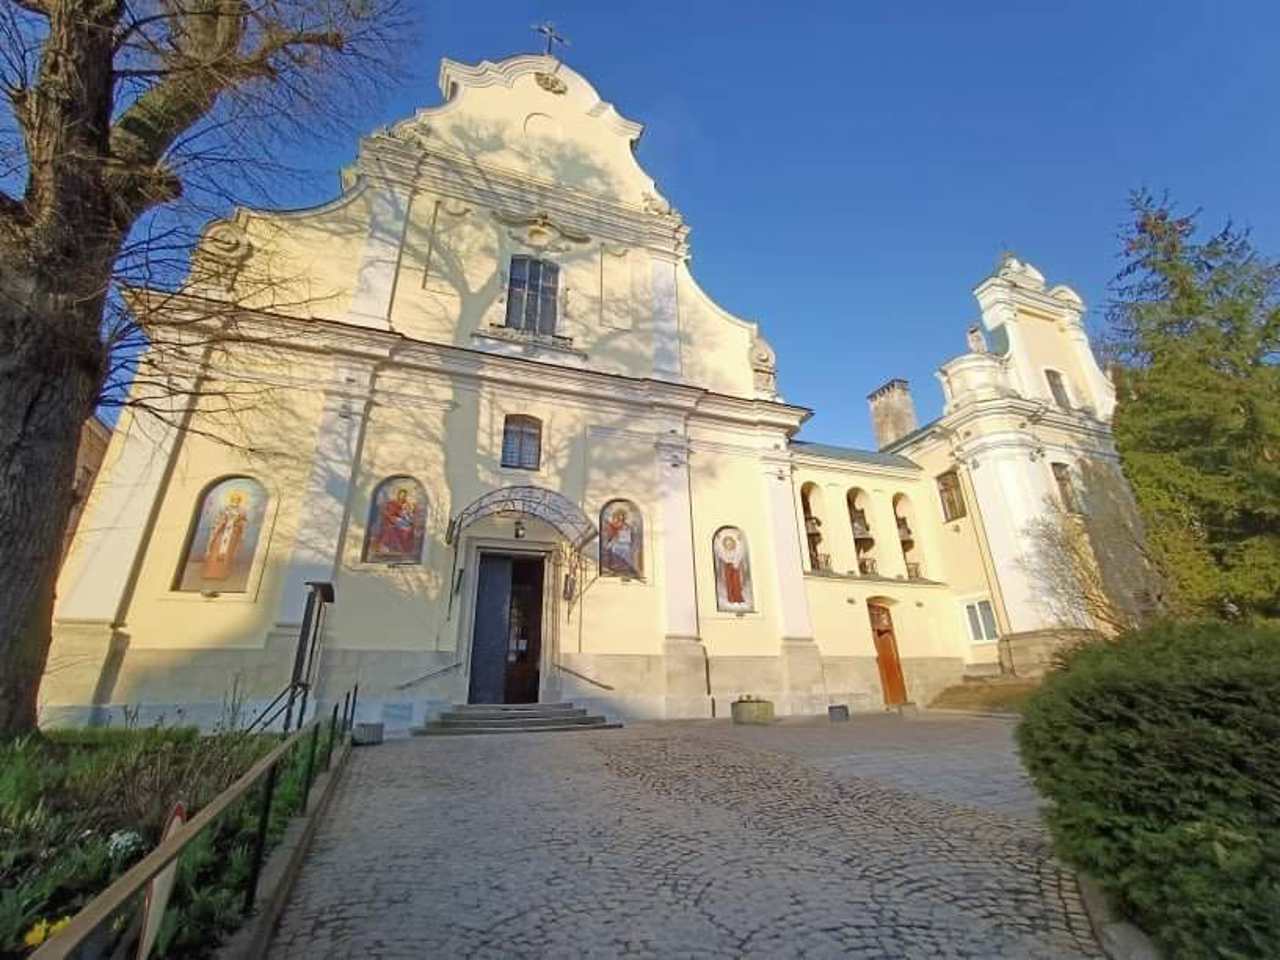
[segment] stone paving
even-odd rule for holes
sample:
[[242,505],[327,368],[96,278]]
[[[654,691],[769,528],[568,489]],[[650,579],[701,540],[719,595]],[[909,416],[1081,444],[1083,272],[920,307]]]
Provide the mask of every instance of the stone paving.
[[856,716],[849,724],[794,720],[765,728],[733,727],[724,721],[636,724],[615,732],[414,739],[356,751],[309,855],[273,944],[271,958],[404,957],[679,957],[1038,958],[1099,957],[1073,878],[1052,860],[1031,793],[1012,750],[1011,724],[1002,720],[924,714],[915,718]]

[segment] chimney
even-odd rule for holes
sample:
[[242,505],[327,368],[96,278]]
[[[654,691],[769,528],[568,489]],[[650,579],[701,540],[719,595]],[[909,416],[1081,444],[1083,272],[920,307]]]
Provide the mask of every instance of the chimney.
[[915,430],[917,426],[917,420],[908,382],[903,379],[892,379],[868,395],[873,428],[879,448],[883,448]]

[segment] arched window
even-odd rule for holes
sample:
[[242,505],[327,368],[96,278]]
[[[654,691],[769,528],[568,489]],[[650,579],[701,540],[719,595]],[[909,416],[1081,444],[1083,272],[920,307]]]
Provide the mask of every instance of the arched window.
[[846,500],[850,523],[855,546],[858,574],[866,576],[874,576],[878,574],[876,555],[876,544],[867,514],[869,504],[867,493],[857,488],[853,488],[847,491]]
[[904,559],[908,579],[924,579],[921,552],[918,545],[914,511],[909,499],[903,494],[897,494],[893,499],[893,504],[899,541]]
[[811,569],[817,571],[830,570],[830,555],[823,550],[823,507],[821,490],[816,483],[809,482],[801,486],[801,498],[806,540]]
[[713,537],[713,551],[715,574],[717,609],[722,611],[747,612],[754,610],[753,588],[750,569],[748,549],[746,539],[739,528],[727,526],[716,531]]
[[966,516],[966,507],[961,488],[958,474],[954,469],[941,474],[936,478],[945,521],[949,522]]
[[510,328],[554,336],[557,320],[559,267],[551,262],[521,255],[511,257],[508,284],[505,325]]
[[387,563],[417,563],[421,561],[424,541],[426,498],[422,485],[411,476],[397,475],[385,479],[375,488],[371,502],[363,552],[364,562]]
[[262,528],[268,497],[265,488],[255,479],[245,476],[231,476],[216,481],[205,489],[197,503],[195,514],[175,581],[175,589],[182,591],[218,593],[244,593],[248,588],[249,578]]
[[1061,373],[1052,369],[1046,369],[1044,373],[1052,396],[1056,404],[1064,410],[1072,410],[1072,404],[1065,380]]
[[599,567],[601,575],[640,579],[644,577],[643,558],[643,521],[641,513],[633,502],[623,499],[614,499],[605,504],[600,513],[600,550]]
[[541,446],[541,422],[536,418],[520,415],[512,415],[505,417],[501,457],[501,465],[505,467],[535,470],[539,469]]
[[1069,513],[1078,515],[1082,512],[1079,498],[1070,466],[1066,463],[1052,462],[1051,467],[1052,473],[1063,508]]

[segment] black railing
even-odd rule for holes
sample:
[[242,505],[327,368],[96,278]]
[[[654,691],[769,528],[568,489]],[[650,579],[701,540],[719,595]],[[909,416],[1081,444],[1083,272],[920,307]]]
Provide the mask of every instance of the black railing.
[[[144,888],[175,861],[186,848],[261,783],[257,821],[251,848],[250,867],[243,894],[242,911],[247,917],[254,909],[263,862],[267,851],[268,833],[280,765],[292,761],[294,749],[306,750],[299,812],[305,814],[315,774],[321,733],[326,721],[317,718],[287,737],[229,787],[198,811],[192,818],[74,915],[66,926],[37,949],[32,960],[58,960],[89,955],[123,956],[132,954],[131,942],[103,943],[98,931],[126,912],[138,910]],[[338,703],[333,704],[323,756],[323,769],[329,771],[336,742],[349,734],[354,716],[355,690],[347,692],[340,717]],[[112,927],[121,941],[137,941],[141,924],[128,918]],[[80,952],[92,940],[96,949],[90,954]]]

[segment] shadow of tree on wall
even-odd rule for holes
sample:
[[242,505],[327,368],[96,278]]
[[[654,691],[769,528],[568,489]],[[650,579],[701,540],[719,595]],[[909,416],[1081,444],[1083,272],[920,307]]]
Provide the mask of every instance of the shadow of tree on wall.
[[[147,315],[157,344],[166,338],[186,350],[183,371],[195,377],[194,411],[179,411],[177,453],[165,469],[139,561],[132,572],[91,699],[104,708],[132,695],[163,700],[185,671],[226,671],[225,683],[252,698],[274,695],[288,677],[296,624],[280,619],[282,588],[295,552],[335,555],[338,601],[324,629],[323,646],[355,650],[405,649],[420,653],[424,673],[466,648],[456,608],[448,610],[454,544],[445,543],[448,523],[475,495],[527,480],[500,466],[501,416],[544,398],[555,404],[544,434],[543,468],[527,481],[565,493],[594,523],[604,502],[619,496],[635,501],[644,513],[651,578],[660,578],[655,545],[662,534],[656,490],[658,461],[655,445],[683,416],[655,407],[645,382],[652,369],[652,337],[645,304],[632,304],[637,321],[632,330],[600,330],[598,311],[572,318],[588,334],[586,366],[634,373],[600,380],[591,395],[578,396],[571,385],[537,382],[547,368],[528,359],[477,357],[467,375],[444,373],[430,354],[396,329],[396,307],[382,349],[362,333],[343,342],[335,295],[308,300],[310,273],[329,264],[292,264],[267,252],[238,263],[233,284],[214,296],[226,279],[227,259],[196,257],[189,288],[154,293]],[[263,480],[278,510],[258,549],[266,553],[255,595],[240,617],[224,616],[230,598],[214,596],[171,617],[166,636],[132,637],[130,617],[170,593],[182,557],[159,546],[157,531],[167,531],[166,543],[184,542],[174,531],[191,523],[200,489],[217,476],[243,473]],[[478,230],[448,224],[426,239],[418,223],[408,230],[399,284],[410,281],[409,270],[427,269],[454,294],[444,345],[480,352],[472,336],[505,292],[499,258],[506,226],[477,207]],[[374,489],[383,479],[401,473],[423,483],[428,501],[423,564],[369,564],[362,560]],[[567,180],[607,191],[597,201],[619,202],[606,173],[575,147],[545,153],[549,181]],[[342,416],[355,424],[346,450],[318,460],[316,395],[324,390],[346,406]],[[499,191],[482,164],[493,135],[477,129],[469,142],[472,155],[455,167],[459,182],[492,195]],[[310,508],[307,490],[325,491],[342,515],[337,536],[296,520]],[[364,625],[344,614],[344,599],[351,609],[416,608],[426,616]],[[585,556],[574,611],[580,630],[598,573],[595,544]],[[336,243],[362,236],[363,225],[334,217],[309,222],[309,230],[330,230]],[[368,364],[373,368],[372,387],[344,386],[335,371],[342,363]],[[510,199],[514,213],[545,212],[552,187]],[[319,700],[346,687],[348,676],[329,678],[322,658]],[[634,440],[615,444],[602,439],[611,432]],[[608,478],[627,478],[625,489],[613,489]],[[429,262],[421,252],[423,242],[432,243]],[[218,460],[218,471],[198,465]]]

